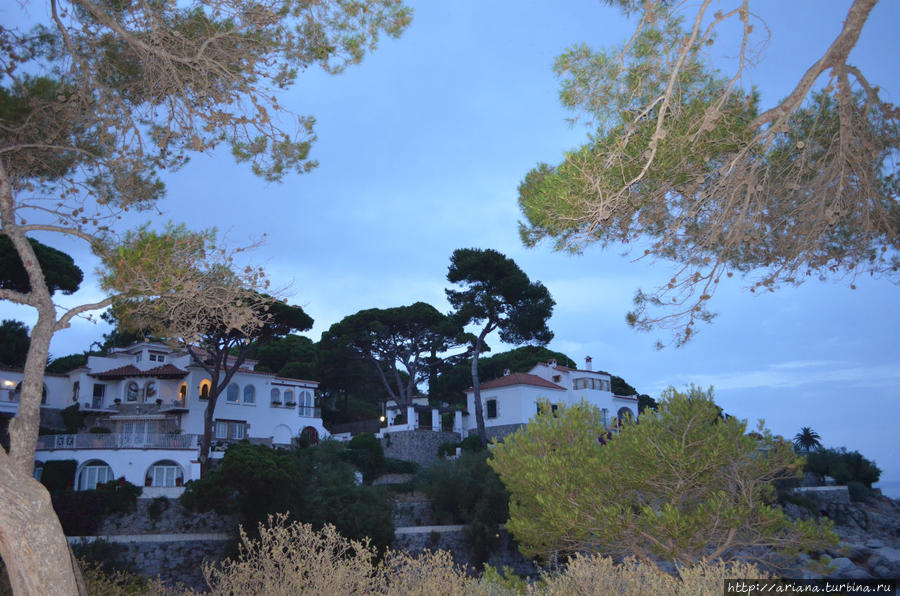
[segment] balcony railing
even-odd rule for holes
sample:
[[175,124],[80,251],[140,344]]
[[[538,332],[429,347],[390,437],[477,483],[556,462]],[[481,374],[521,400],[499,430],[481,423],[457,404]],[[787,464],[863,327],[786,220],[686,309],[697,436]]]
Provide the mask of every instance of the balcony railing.
[[77,434],[43,435],[38,437],[37,450],[76,449],[178,449],[186,450],[198,448],[198,435],[192,434],[136,434],[114,433],[103,434],[85,433]]

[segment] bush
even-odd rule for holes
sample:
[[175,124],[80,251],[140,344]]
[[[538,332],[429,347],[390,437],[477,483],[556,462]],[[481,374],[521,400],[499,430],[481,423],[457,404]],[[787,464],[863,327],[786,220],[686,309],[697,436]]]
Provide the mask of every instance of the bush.
[[44,462],[41,475],[41,483],[51,492],[60,491],[70,489],[74,486],[74,481],[77,464],[77,460],[53,460]]
[[63,409],[61,412],[63,423],[68,434],[76,434],[84,425],[85,414],[79,410],[79,404],[75,403]]
[[486,462],[490,452],[483,450],[478,452],[464,451],[458,459],[452,462],[438,461],[420,475],[419,481],[424,491],[431,499],[432,509],[436,519],[442,524],[465,524],[464,533],[473,553],[473,563],[477,566],[482,565],[499,543],[499,525],[505,523],[508,517],[508,494],[497,475]]
[[852,479],[847,485],[851,500],[857,502],[865,502],[875,495],[875,491],[861,482]]
[[210,471],[201,479],[189,483],[181,499],[186,508],[198,511],[215,509],[221,513],[235,513],[251,534],[271,515],[288,512],[291,519],[321,527],[330,523],[349,538],[370,537],[375,545],[383,547],[393,542],[392,501],[385,487],[357,486],[354,467],[347,462],[347,450],[341,443],[325,441],[315,447],[293,450],[276,450],[260,445],[234,445],[225,454],[220,466]]
[[459,445],[463,451],[477,452],[485,449],[480,440],[477,434],[473,434],[463,439]]
[[96,490],[78,491],[58,491],[51,494],[52,503],[66,535],[73,536],[88,536],[95,535],[103,517],[111,513],[123,513],[134,510],[137,498],[143,490],[121,478],[115,481],[98,485]]
[[438,446],[438,457],[444,457],[451,456],[456,454],[456,449],[460,446],[460,442],[445,442]]
[[123,476],[117,480],[97,485],[97,492],[102,496],[104,507],[104,513],[127,513],[135,510],[137,498],[142,494],[142,487],[137,486],[125,480]]
[[415,462],[391,458],[385,458],[384,474],[414,474],[418,472],[420,466]]
[[805,471],[812,474],[832,477],[840,485],[847,485],[851,482],[857,482],[870,489],[872,484],[879,480],[881,471],[873,462],[864,457],[857,451],[848,452],[844,447],[837,449],[823,449],[809,453],[806,457]]
[[377,437],[370,433],[363,433],[354,437],[347,443],[347,459],[356,466],[362,473],[365,482],[370,484],[375,478],[384,473],[385,459],[383,447]]

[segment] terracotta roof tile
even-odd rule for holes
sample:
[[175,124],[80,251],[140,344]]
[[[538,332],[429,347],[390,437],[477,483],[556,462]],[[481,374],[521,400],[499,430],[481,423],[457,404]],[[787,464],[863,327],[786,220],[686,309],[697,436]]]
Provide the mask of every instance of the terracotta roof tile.
[[141,370],[130,364],[101,372],[90,373],[90,376],[102,379],[118,379],[130,377],[158,377],[181,378],[187,375],[187,372],[178,368],[171,364],[167,364],[147,370]]
[[[538,376],[527,373],[513,373],[499,378],[488,381],[480,385],[480,389],[489,389],[517,385],[526,385],[542,387],[560,390],[565,390],[564,388]],[[473,389],[469,387],[469,392]]]

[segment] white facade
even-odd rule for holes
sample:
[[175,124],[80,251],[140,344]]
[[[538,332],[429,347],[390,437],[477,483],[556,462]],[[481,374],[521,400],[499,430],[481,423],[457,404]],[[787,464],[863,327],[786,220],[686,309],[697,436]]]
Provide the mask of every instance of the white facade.
[[[45,435],[40,437],[36,457],[38,468],[45,461],[75,459],[78,466],[75,482],[76,488],[91,488],[97,483],[121,477],[139,486],[158,487],[177,489],[186,481],[199,478],[198,439],[202,434],[211,381],[205,370],[192,362],[189,354],[159,343],[143,342],[124,348],[114,349],[105,357],[91,356],[85,366],[63,375],[45,376],[46,395],[42,410],[42,420],[51,420],[56,414],[55,426],[60,426],[59,411],[75,403],[86,417],[86,426],[108,428],[108,433],[79,432],[75,435]],[[300,434],[315,441],[328,435],[315,402],[316,381],[281,378],[272,373],[254,371],[255,361],[247,361],[218,398],[214,414],[215,421],[212,457],[220,457],[227,443],[243,440],[277,446],[287,446]],[[12,416],[18,408],[17,386],[23,376],[21,372],[0,370],[0,415]]]
[[[607,425],[614,425],[616,420],[626,416],[636,419],[638,414],[637,396],[617,396],[612,393],[610,374],[591,370],[589,357],[585,369],[574,369],[558,365],[555,361],[537,364],[528,373],[508,373],[502,377],[485,382],[480,385],[480,390],[486,430],[512,432],[515,428],[528,422],[537,412],[538,400],[547,400],[552,406],[563,404],[569,406],[583,400],[599,408]],[[476,430],[474,391],[470,388],[466,393],[468,415],[462,419],[465,435]]]

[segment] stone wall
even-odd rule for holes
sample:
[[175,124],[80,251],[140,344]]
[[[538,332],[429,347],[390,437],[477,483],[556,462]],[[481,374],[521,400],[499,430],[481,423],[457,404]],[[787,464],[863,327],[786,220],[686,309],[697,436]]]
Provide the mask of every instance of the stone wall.
[[460,439],[459,434],[452,432],[438,432],[426,430],[404,431],[386,433],[381,441],[386,457],[416,462],[422,466],[426,466],[438,460],[438,447],[444,443],[457,443]]

